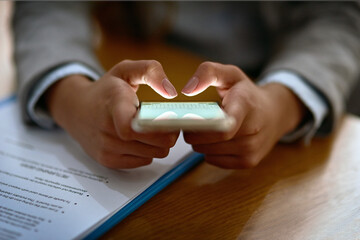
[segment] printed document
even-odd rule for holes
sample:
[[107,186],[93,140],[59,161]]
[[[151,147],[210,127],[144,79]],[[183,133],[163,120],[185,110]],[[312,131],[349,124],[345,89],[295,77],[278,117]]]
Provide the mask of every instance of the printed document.
[[86,155],[77,143],[73,140],[62,130],[49,131],[26,126],[22,122],[16,100],[0,106],[0,235],[0,239],[68,239],[81,238],[93,230],[137,196],[168,171],[175,166],[191,152],[191,147],[185,143],[181,134],[177,143],[165,159],[155,159],[151,165],[131,170],[112,170],[102,166]]

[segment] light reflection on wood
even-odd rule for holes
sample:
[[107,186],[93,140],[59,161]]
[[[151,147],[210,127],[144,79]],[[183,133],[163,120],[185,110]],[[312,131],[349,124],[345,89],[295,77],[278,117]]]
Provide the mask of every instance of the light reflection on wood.
[[[225,170],[203,163],[157,195],[105,235],[101,239],[302,239],[360,239],[360,173],[359,169],[360,141],[360,119],[347,114],[336,134],[324,139],[315,139],[309,148],[300,144],[278,144],[257,168],[245,170]],[[138,59],[155,59],[160,61],[169,77],[179,90],[195,70],[202,59],[180,50],[158,43],[139,45],[128,40],[115,41],[108,38],[101,46],[98,53],[106,68],[125,58]],[[143,100],[152,100],[158,96],[144,91]],[[218,94],[214,91],[200,97],[216,98]]]

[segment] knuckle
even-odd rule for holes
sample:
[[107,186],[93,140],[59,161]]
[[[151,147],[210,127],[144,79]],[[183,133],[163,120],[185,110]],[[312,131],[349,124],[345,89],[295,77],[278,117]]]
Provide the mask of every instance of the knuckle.
[[[228,65],[226,65],[226,66],[230,72],[231,72],[235,75],[240,76],[246,76],[244,72],[238,67],[234,65],[230,64]],[[240,78],[243,79],[248,79],[246,78]]]
[[160,62],[156,60],[148,60],[148,63],[150,67],[157,67],[161,66]]
[[202,148],[198,145],[192,145],[192,147],[193,151],[198,152],[202,152],[201,149]]
[[114,127],[112,119],[108,118],[104,119],[103,118],[100,122],[99,120],[98,126],[101,132],[114,132]]
[[161,138],[160,143],[161,147],[169,148],[173,147],[176,143],[177,139],[177,137],[172,135],[167,135],[169,136],[163,136],[165,137]]
[[242,101],[246,103],[250,108],[251,109],[253,109],[256,105],[254,100],[255,100],[251,91],[250,91],[243,89],[243,90],[239,92],[239,94],[241,98]]
[[261,124],[257,124],[257,125],[252,126],[248,129],[248,133],[246,134],[251,135],[256,135],[260,133],[262,129],[263,128],[259,125]]
[[191,139],[189,135],[190,134],[184,133],[184,141],[189,144],[191,144]]
[[155,157],[159,158],[163,158],[167,156],[168,156],[169,152],[169,148],[161,148],[157,150],[155,156]]
[[123,60],[116,65],[128,64],[133,62],[134,61],[129,59],[125,59]]
[[261,144],[255,138],[251,138],[240,144],[242,145],[238,147],[236,151],[237,154],[243,156],[242,158],[246,159],[249,158],[251,159],[250,155],[251,156],[255,156],[259,150],[261,146]]
[[244,156],[240,161],[241,161],[239,165],[242,168],[247,168],[245,169],[253,168],[257,166],[259,162],[256,156],[254,155],[249,154],[249,155]]
[[255,136],[253,136],[249,138],[247,142],[246,140],[245,147],[246,148],[248,153],[254,155],[252,154],[256,154],[262,145],[259,140],[259,137]]
[[170,140],[168,139],[164,141],[163,147],[168,148],[170,148],[174,146],[174,143]]
[[208,147],[207,145],[199,144],[193,144],[192,147],[193,151],[200,153],[207,154],[213,153],[214,151],[213,149]]
[[112,70],[116,70],[121,69],[122,65],[127,62],[124,61],[126,60],[116,63],[112,69]]
[[194,138],[194,134],[193,133],[185,132],[183,134],[184,141],[188,144],[195,144]]
[[249,94],[247,97],[247,103],[252,111],[255,112],[257,112],[262,111],[262,107],[257,98],[254,94]]
[[101,135],[99,136],[97,141],[99,142],[97,143],[98,145],[97,147],[102,151],[103,151],[109,146],[108,142],[109,142],[107,137],[105,137],[107,136],[103,134],[99,134]]
[[123,67],[123,66],[128,64],[132,61],[125,59],[127,60],[123,60],[115,64],[115,66],[111,69],[114,70],[117,72],[120,71]]
[[114,168],[113,164],[112,163],[112,159],[109,153],[107,152],[103,149],[99,151],[97,155],[96,160],[102,165],[109,168]]
[[184,136],[184,141],[188,144],[192,144],[193,142],[190,136]]
[[257,166],[261,159],[259,157],[259,148],[255,141],[249,141],[243,150],[241,154],[241,157],[239,157],[239,164],[240,164],[242,168],[252,168],[256,166]]
[[215,166],[225,169],[234,169],[234,161],[222,161],[222,157],[221,155],[217,156],[209,155],[206,154],[205,156],[205,160],[209,163]]
[[232,131],[228,131],[230,132],[223,132],[219,133],[218,140],[221,141],[228,141],[232,139],[235,135],[236,133]]
[[144,158],[142,162],[139,166],[140,167],[141,166],[150,165],[151,164],[153,159],[151,158]]
[[203,69],[202,70],[207,72],[212,71],[215,69],[215,64],[214,62],[206,61],[204,62],[203,62],[199,65],[199,69]]
[[129,141],[133,140],[133,134],[131,128],[132,127],[126,126],[121,126],[119,130],[118,135],[120,139],[125,141]]
[[161,68],[161,65],[159,61],[155,60],[147,60],[145,66],[145,74],[150,73],[157,69]]
[[172,147],[176,144],[178,136],[176,135],[170,135],[168,141],[168,143],[167,147],[171,148]]
[[237,71],[240,69],[238,67],[232,64],[226,64],[225,66],[228,70],[229,71]]

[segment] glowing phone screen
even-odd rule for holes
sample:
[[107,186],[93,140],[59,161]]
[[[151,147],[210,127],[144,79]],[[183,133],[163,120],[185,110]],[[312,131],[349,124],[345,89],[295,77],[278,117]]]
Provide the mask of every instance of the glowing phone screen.
[[224,118],[225,116],[223,111],[216,102],[141,102],[141,108],[139,114],[139,119],[151,119],[155,120],[172,119],[215,119]]

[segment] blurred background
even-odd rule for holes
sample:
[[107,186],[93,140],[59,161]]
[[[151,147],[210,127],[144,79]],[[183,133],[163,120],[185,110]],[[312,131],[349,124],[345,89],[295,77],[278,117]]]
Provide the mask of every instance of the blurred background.
[[0,98],[6,97],[12,94],[15,89],[15,70],[12,57],[13,49],[12,37],[11,32],[10,25],[10,21],[12,9],[12,2],[8,1],[0,1]]
[[[138,60],[143,59],[154,59],[159,61],[163,66],[169,78],[174,84],[179,92],[202,61],[209,60],[237,64],[232,61],[245,61],[241,59],[231,59],[231,55],[240,51],[250,51],[246,49],[238,49],[232,35],[228,35],[227,22],[237,19],[227,19],[221,23],[212,23],[210,19],[204,19],[204,23],[208,20],[207,26],[193,25],[194,32],[203,28],[210,29],[195,37],[200,41],[191,41],[178,33],[169,30],[174,22],[182,22],[187,25],[191,24],[191,19],[187,19],[179,14],[177,2],[134,2],[116,2],[94,3],[94,27],[97,33],[94,40],[96,53],[105,70],[109,69],[115,64],[124,59]],[[11,30],[11,13],[13,6],[12,1],[0,1],[0,96],[7,96],[14,92],[16,82],[15,71],[12,56],[13,48]],[[360,82],[359,80],[347,103],[347,110],[351,113],[360,115]],[[205,93],[190,99],[181,94],[174,101],[219,100],[218,96],[214,88],[209,88]],[[158,101],[162,99],[147,86],[141,86],[139,90],[138,95],[142,101]],[[215,24],[222,24],[223,34],[213,34],[210,27]],[[206,38],[208,33],[214,35],[214,41],[207,41],[207,45],[201,44],[201,38]],[[248,75],[256,78],[258,69],[245,68]],[[219,49],[218,42],[225,41],[229,42],[229,46]],[[214,4],[214,14],[225,14],[218,10],[219,6]],[[259,33],[252,38],[268,40]],[[189,11],[194,7],[201,8],[198,2],[197,5],[189,6]],[[181,25],[176,27],[181,30]],[[255,16],[254,21],[258,21]]]

